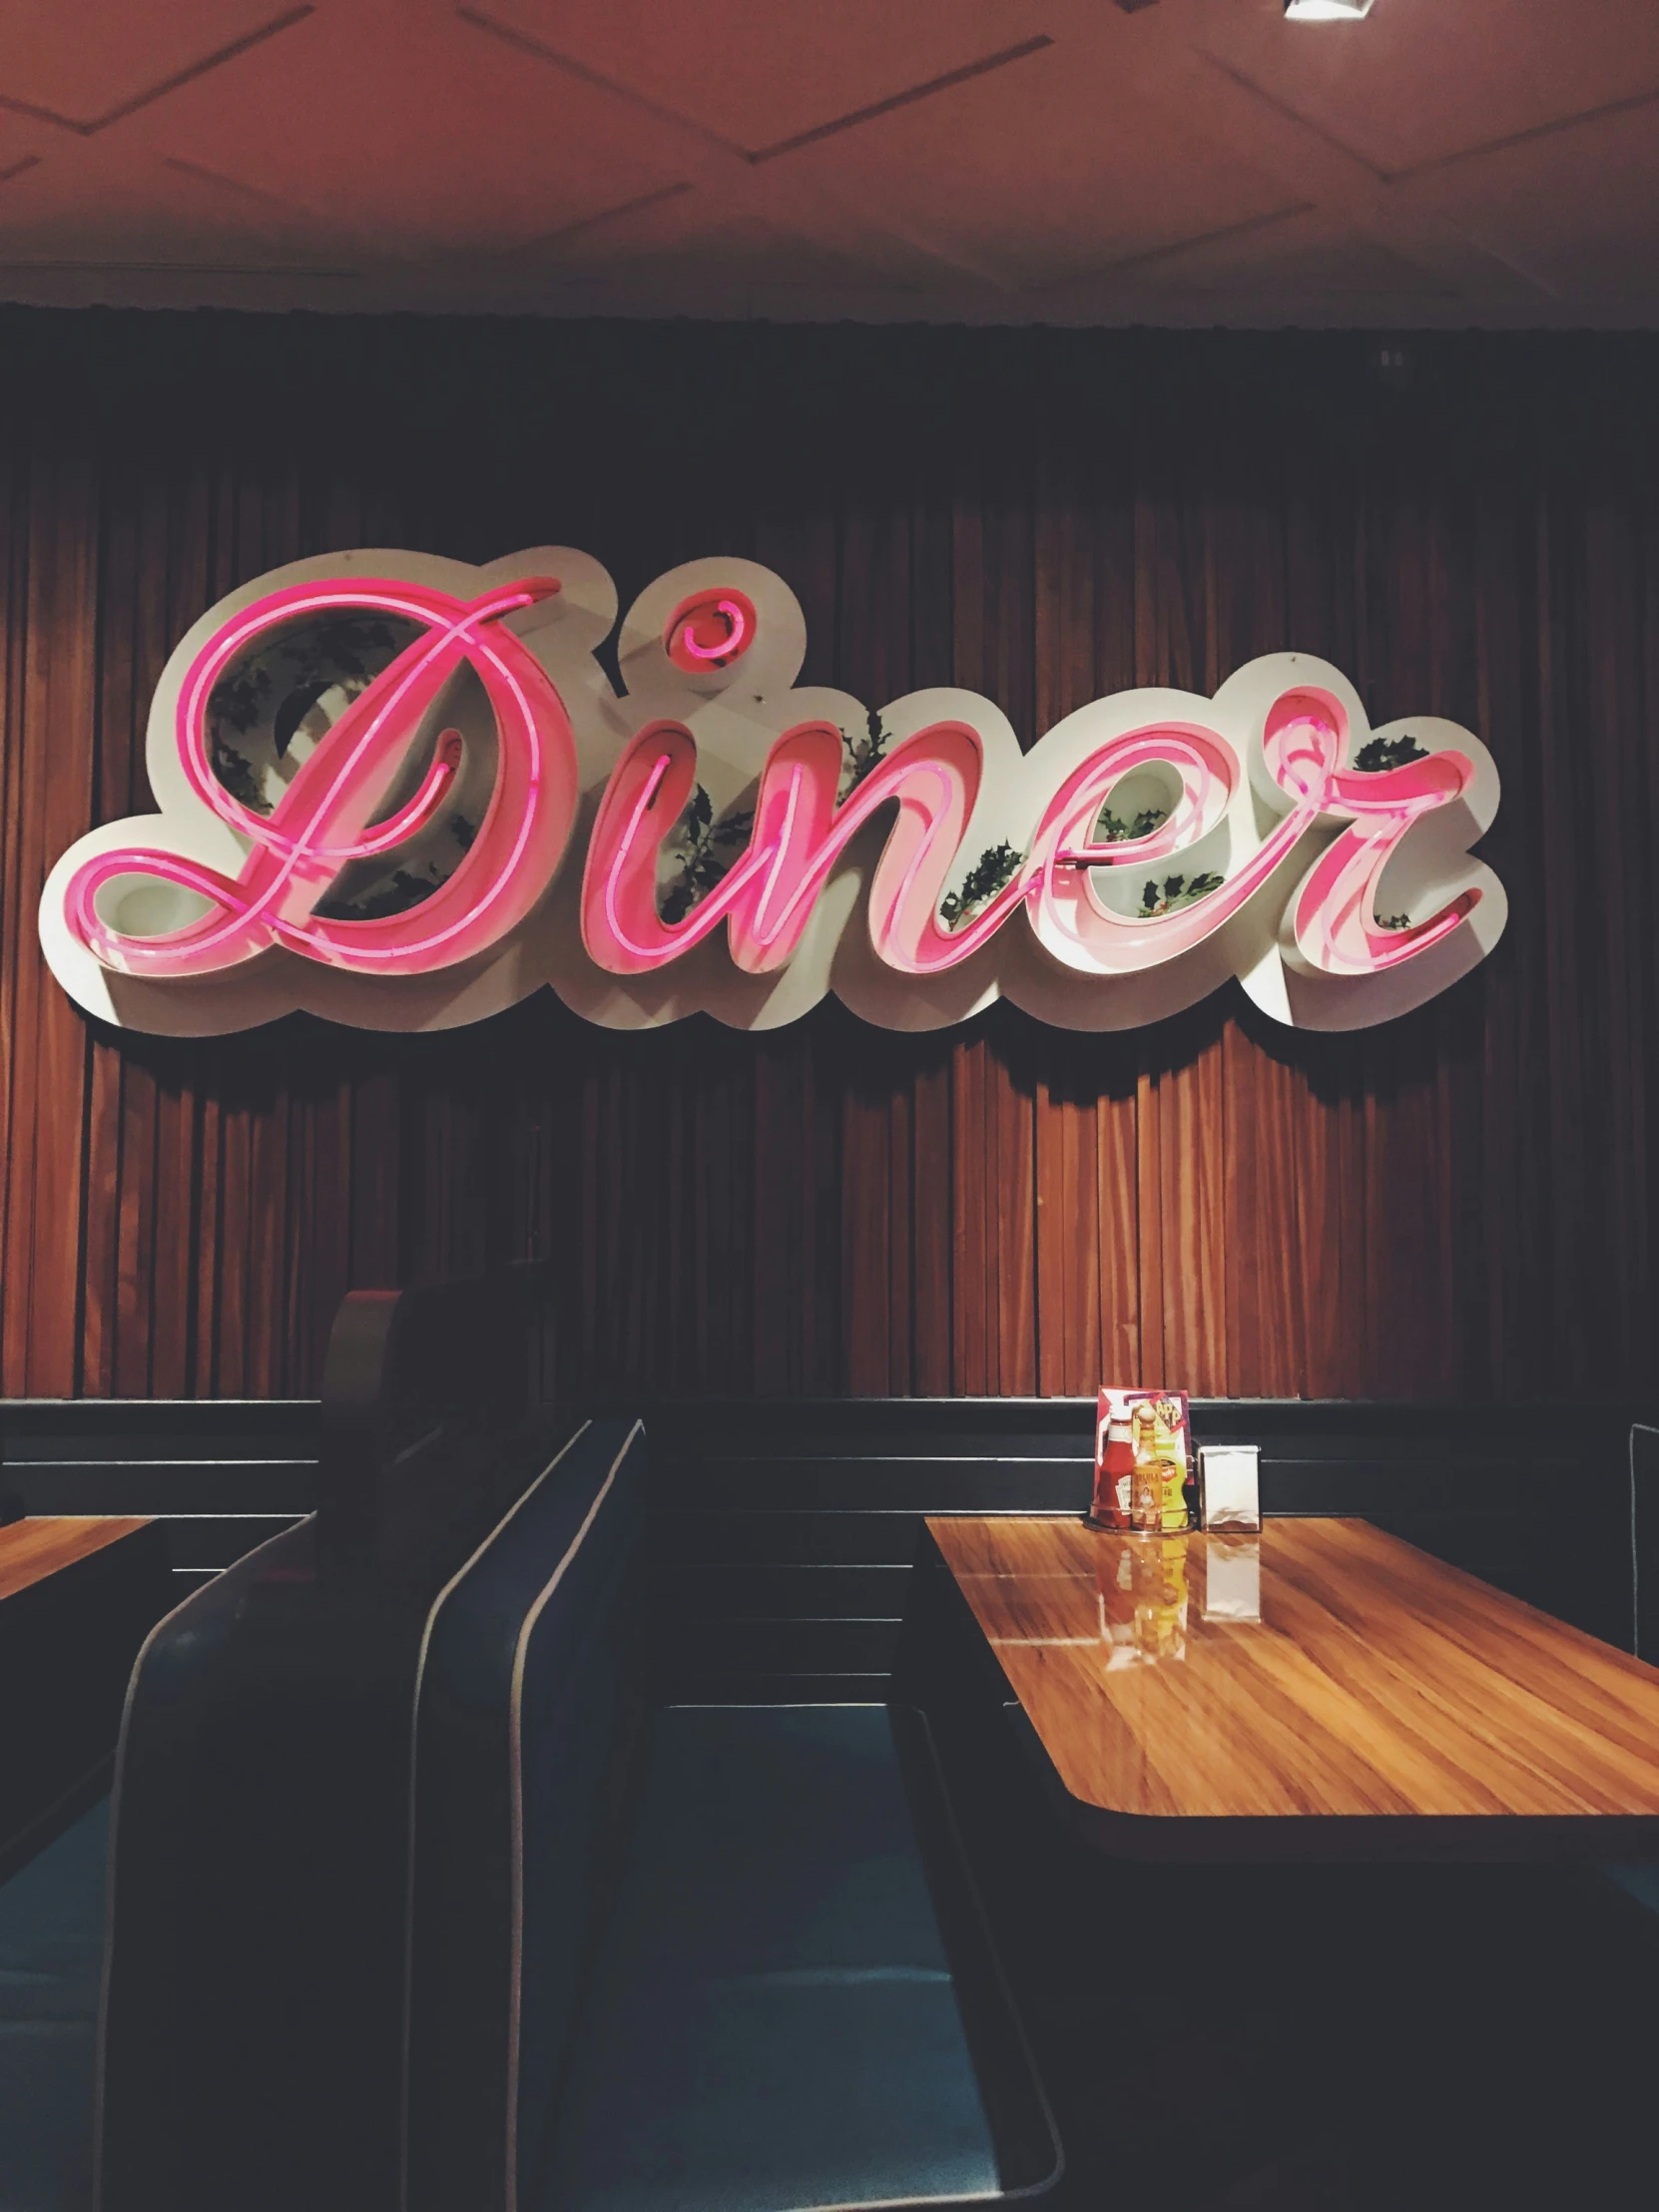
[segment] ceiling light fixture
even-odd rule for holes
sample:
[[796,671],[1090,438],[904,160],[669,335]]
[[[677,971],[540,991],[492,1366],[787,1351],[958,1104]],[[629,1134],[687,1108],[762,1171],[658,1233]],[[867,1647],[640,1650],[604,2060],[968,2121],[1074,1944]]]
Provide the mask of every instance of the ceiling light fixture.
[[1352,21],[1364,18],[1371,12],[1375,0],[1285,0],[1285,12],[1288,19],[1307,21]]

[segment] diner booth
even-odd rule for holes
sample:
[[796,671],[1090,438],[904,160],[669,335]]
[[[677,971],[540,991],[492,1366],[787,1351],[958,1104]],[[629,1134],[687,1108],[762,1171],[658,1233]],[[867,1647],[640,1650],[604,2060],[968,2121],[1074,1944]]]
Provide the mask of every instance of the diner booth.
[[1659,351],[1647,334],[1070,329],[201,312],[0,308],[0,2212],[951,2212],[974,2205],[1294,2212],[1649,2202],[1659,2038],[1659,1447],[1654,1347]]
[[[1332,1405],[1203,1404],[1204,1433],[1262,1453],[1262,1535],[1189,1533],[1178,1546],[1190,1604],[1111,1642],[1117,1560],[1170,1539],[1115,1537],[1109,1572],[1078,1505],[1094,1480],[1090,1420],[1068,1400],[761,1402],[579,1411],[551,1393],[545,1263],[394,1292],[350,1293],[332,1323],[320,1407],[274,1464],[306,1506],[167,1611],[165,1519],[129,1518],[106,1546],[127,1576],[82,1599],[82,1760],[115,1732],[109,1692],[131,1665],[113,1770],[98,1756],[16,1844],[0,1907],[11,1983],[5,2121],[14,2202],[67,2202],[89,2110],[101,2206],[971,2204],[1153,2186],[1178,2145],[1185,2202],[1348,2202],[1355,2140],[1388,2192],[1522,2191],[1584,2146],[1567,2101],[1601,2087],[1601,2166],[1636,2155],[1655,1952],[1650,1872],[1599,1854],[1651,1852],[1654,1673],[1633,1658],[1645,1471],[1610,1414],[1561,1451],[1532,1418]],[[34,1485],[224,1474],[224,1461],[61,1454],[43,1407],[14,1415],[12,1477]],[[1539,1497],[1569,1484],[1584,1502],[1583,1543],[1541,1542]],[[1594,2017],[1632,2046],[1584,2051],[1559,2025]]]

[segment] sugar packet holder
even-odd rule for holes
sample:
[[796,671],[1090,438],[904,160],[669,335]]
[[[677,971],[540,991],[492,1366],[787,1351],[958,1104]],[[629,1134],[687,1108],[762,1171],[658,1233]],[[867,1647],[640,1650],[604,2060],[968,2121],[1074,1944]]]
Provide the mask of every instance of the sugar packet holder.
[[1257,1533],[1261,1527],[1258,1445],[1205,1445],[1197,1449],[1200,1523],[1209,1532]]

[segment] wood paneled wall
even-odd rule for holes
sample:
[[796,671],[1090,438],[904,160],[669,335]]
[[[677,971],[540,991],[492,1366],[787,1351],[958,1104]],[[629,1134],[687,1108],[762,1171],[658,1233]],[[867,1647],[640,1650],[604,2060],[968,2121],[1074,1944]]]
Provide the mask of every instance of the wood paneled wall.
[[[1655,851],[1659,849],[1659,344],[1647,336],[1413,338],[1399,371],[1370,338],[8,312],[0,316],[0,1384],[6,1393],[257,1394],[312,1391],[329,1312],[342,1289],[534,1251],[558,1261],[560,1373],[580,1392],[1014,1393],[1088,1391],[1104,1372],[1224,1394],[1465,1396],[1647,1390],[1654,1318]],[[1007,1008],[934,1039],[866,1030],[833,1005],[772,1037],[732,1036],[705,1019],[635,1038],[586,1027],[545,992],[483,1028],[430,1039],[371,1037],[296,1017],[263,1032],[189,1044],[117,1035],[87,1022],[42,966],[33,915],[47,864],[92,822],[145,805],[143,715],[171,643],[217,594],[283,559],[343,545],[401,544],[481,559],[538,541],[590,547],[631,594],[678,559],[731,550],[779,567],[806,604],[809,672],[878,703],[919,684],[960,681],[998,701],[1027,741],[1090,696],[1143,681],[1210,689],[1252,655],[1297,646],[1350,670],[1377,720],[1436,712],[1476,728],[1501,767],[1504,807],[1484,849],[1509,884],[1513,918],[1498,955],[1437,1003],[1392,1026],[1344,1040],[1284,1034],[1230,990],[1162,1027],[1105,1040],[1047,1031]]]

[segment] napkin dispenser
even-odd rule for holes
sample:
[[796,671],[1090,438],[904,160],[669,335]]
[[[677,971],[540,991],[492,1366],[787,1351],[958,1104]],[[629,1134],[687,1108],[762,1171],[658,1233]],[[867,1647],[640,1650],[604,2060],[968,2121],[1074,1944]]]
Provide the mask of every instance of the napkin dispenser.
[[1259,1447],[1252,1445],[1206,1445],[1198,1449],[1200,1517],[1204,1529],[1217,1532],[1250,1533],[1260,1532]]

